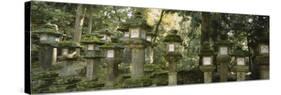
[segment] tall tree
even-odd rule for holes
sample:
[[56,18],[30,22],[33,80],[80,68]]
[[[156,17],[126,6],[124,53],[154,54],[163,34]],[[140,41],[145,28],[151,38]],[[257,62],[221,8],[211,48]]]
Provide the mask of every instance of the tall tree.
[[[80,42],[82,33],[82,29],[84,21],[85,15],[84,13],[83,15],[83,7],[80,3],[77,7],[76,11],[75,24],[74,29],[75,27],[73,35],[73,40],[78,43]],[[77,54],[79,57],[80,53],[80,49],[76,49]]]

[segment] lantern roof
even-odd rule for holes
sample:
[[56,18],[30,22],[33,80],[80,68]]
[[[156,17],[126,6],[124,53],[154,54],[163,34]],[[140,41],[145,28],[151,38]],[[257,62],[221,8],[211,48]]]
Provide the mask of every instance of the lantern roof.
[[123,47],[121,42],[120,41],[117,37],[112,37],[112,42],[110,43],[105,43],[105,44],[101,46],[101,48],[108,49],[121,49],[125,48]]
[[43,34],[57,36],[62,36],[62,33],[59,33],[57,29],[56,31],[56,28],[53,26],[47,24],[42,26],[41,27],[33,32],[33,33],[41,35],[39,34]]
[[176,30],[171,30],[170,33],[171,34],[169,34],[164,38],[164,42],[182,42],[182,40],[180,36],[178,35],[177,34],[178,31]]
[[232,56],[243,57],[249,56],[250,54],[248,51],[244,50],[240,47],[237,47],[231,54]]
[[203,45],[201,46],[199,56],[211,56],[215,55],[215,54],[214,50],[210,47],[210,43],[208,42],[203,42]]
[[59,47],[68,48],[81,48],[80,44],[76,42],[72,41],[61,41],[63,42],[59,42],[58,45]]
[[134,28],[137,27],[141,27],[146,30],[148,30],[152,29],[152,27],[148,25],[146,19],[144,17],[143,13],[143,9],[138,9],[140,10],[136,10],[134,13],[133,17],[129,19],[126,23],[123,24],[124,27]]
[[120,27],[117,29],[118,31],[125,32],[129,32],[129,26],[125,23],[121,23]]
[[100,36],[95,34],[88,34],[81,37],[83,38],[80,40],[82,40],[81,43],[86,44],[97,44],[101,45],[105,43],[100,40]]
[[100,29],[102,30],[98,31],[99,34],[112,35],[114,34],[107,29]]
[[228,40],[221,40],[219,41],[214,44],[218,46],[216,47],[221,46],[225,46],[229,47],[233,45],[233,43]]

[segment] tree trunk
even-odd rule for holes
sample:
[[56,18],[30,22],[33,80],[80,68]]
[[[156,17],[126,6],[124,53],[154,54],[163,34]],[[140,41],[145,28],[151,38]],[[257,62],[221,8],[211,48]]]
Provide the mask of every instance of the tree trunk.
[[209,13],[202,13],[202,21],[201,26],[202,24],[201,33],[201,45],[203,45],[203,42],[206,42],[204,41],[209,42],[209,29],[210,31],[209,27],[209,23],[210,15]]
[[[164,15],[165,11],[163,10],[162,10],[159,20],[156,26],[154,34],[155,33],[157,35],[159,30],[159,27],[162,21],[162,19]],[[152,41],[153,42],[155,42],[157,37],[158,36],[155,36]]]
[[91,6],[90,5],[88,17],[89,18],[88,29],[88,33],[90,34],[92,30],[92,26],[93,22],[92,23],[93,17],[93,7]]
[[[84,22],[83,7],[82,5],[78,5],[77,7],[75,21],[75,27],[73,35],[73,40],[78,43],[80,43],[82,31],[83,22]],[[78,57],[80,54],[80,49],[76,49]]]

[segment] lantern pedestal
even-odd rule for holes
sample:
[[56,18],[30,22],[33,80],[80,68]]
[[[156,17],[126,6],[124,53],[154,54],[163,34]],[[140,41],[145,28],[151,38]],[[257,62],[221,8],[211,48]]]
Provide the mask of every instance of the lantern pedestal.
[[213,71],[215,70],[215,66],[211,65],[209,65],[203,66],[205,65],[199,67],[202,72],[204,72],[204,83],[211,83],[212,81]]
[[142,39],[136,38],[138,39],[134,38],[131,38],[130,41],[129,48],[130,48],[132,53],[131,62],[132,62],[131,65],[131,76],[133,79],[137,79],[141,78],[144,74],[144,70],[145,58],[145,47],[147,42],[145,42],[147,41]]
[[220,82],[226,82],[228,79],[228,74],[229,72],[228,67],[231,57],[227,55],[218,55],[217,58],[218,67],[218,71],[220,76]]
[[57,48],[56,48],[50,46],[46,46],[44,45],[40,47],[39,54],[40,58],[39,56],[39,61],[43,68],[48,68],[53,65],[56,64],[57,54]]
[[166,55],[166,59],[169,63],[168,64],[169,73],[168,74],[168,81],[169,85],[177,85],[177,64],[176,64],[178,60],[180,60],[182,57],[181,53],[180,55],[179,52],[170,52]]
[[239,66],[234,66],[234,71],[237,72],[237,81],[242,81],[246,80],[246,74],[249,70],[249,67],[247,66],[241,66],[237,65]]
[[115,61],[113,58],[108,58],[106,59],[107,67],[107,79],[106,84],[105,84],[107,88],[112,88],[115,82],[118,75],[118,64],[120,63],[116,62]]
[[132,54],[132,66],[131,68],[132,78],[135,79],[141,78],[144,74],[144,69],[145,57],[145,53],[144,48],[131,48]]
[[[106,85],[105,83],[106,87],[107,88],[112,88],[115,82],[118,75],[118,64],[120,64],[122,59],[122,55],[123,47],[119,46],[120,43],[114,42],[116,43],[107,43],[100,47],[105,51],[105,61],[107,64],[107,76]],[[117,41],[117,39],[114,39],[114,41]]]

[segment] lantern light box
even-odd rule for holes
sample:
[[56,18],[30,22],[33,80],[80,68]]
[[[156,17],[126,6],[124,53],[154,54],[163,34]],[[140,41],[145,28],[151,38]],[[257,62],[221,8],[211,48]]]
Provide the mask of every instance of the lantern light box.
[[175,50],[175,45],[173,44],[169,44],[168,47],[168,51],[170,52],[174,52]]
[[245,65],[245,59],[240,57],[238,58],[237,59],[237,65]]
[[68,49],[64,48],[62,50],[62,55],[67,55],[68,53]]
[[268,45],[261,45],[260,48],[260,52],[261,54],[265,54],[269,53],[269,49]]
[[131,38],[139,38],[139,29],[132,29],[131,32]]
[[94,46],[95,45],[92,44],[88,45],[88,50],[94,50]]
[[48,35],[41,35],[40,37],[40,41],[46,41],[48,37],[46,36]]
[[147,41],[151,42],[152,41],[152,37],[151,36],[147,36],[146,39]]
[[219,50],[219,54],[222,55],[227,55],[228,53],[228,48],[226,47],[220,47]]
[[108,50],[107,53],[107,58],[113,58],[114,56],[114,50]]
[[212,65],[212,58],[210,57],[203,57],[203,65]]
[[124,37],[129,37],[129,32],[125,32],[124,35]]

